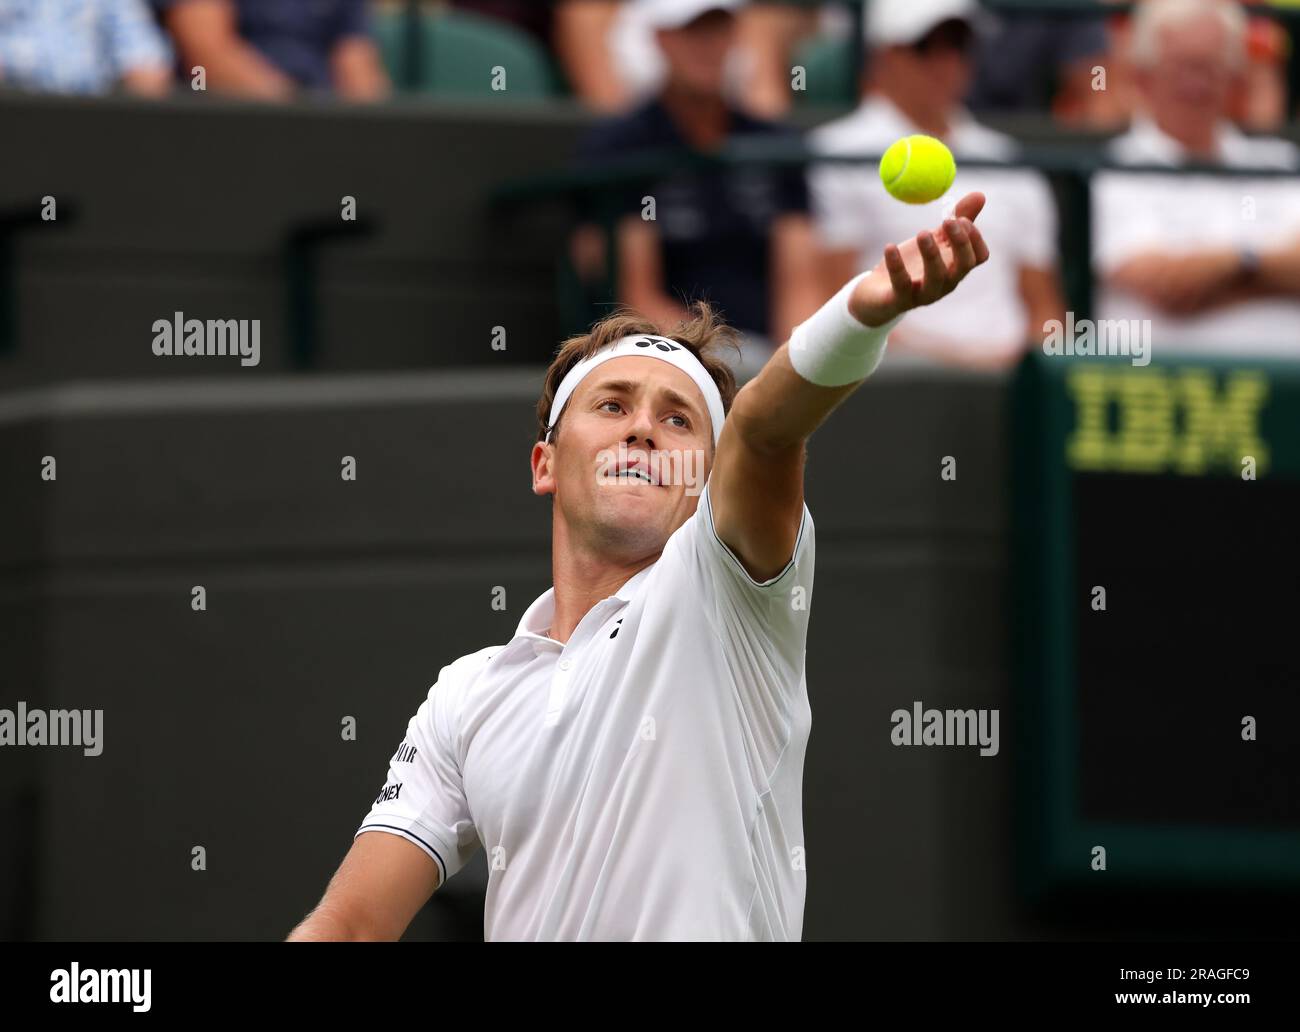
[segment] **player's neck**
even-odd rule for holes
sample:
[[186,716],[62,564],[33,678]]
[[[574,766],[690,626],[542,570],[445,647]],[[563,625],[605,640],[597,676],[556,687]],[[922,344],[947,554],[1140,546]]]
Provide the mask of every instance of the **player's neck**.
[[588,612],[599,602],[613,595],[632,577],[656,561],[660,556],[654,555],[627,562],[617,561],[569,547],[563,540],[563,534],[553,535],[554,611],[548,636],[559,642],[566,642]]

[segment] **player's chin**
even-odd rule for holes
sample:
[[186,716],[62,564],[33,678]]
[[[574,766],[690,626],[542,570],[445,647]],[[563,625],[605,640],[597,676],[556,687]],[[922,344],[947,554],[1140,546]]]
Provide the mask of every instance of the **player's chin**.
[[680,490],[672,486],[622,481],[598,482],[596,490],[597,503],[605,512],[624,520],[643,520],[655,514],[667,515],[678,505]]
[[639,497],[618,497],[611,495],[600,501],[595,514],[595,523],[601,528],[599,534],[606,549],[620,554],[641,555],[661,547],[677,520],[672,504],[666,499],[658,501]]

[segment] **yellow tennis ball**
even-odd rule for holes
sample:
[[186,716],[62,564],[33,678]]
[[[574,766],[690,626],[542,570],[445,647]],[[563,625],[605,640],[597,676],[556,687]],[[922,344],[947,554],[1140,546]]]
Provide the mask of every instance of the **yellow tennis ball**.
[[956,166],[952,153],[943,142],[931,136],[917,134],[902,138],[891,145],[881,158],[879,169],[881,181],[892,196],[907,203],[922,204],[938,199],[949,189],[955,178]]

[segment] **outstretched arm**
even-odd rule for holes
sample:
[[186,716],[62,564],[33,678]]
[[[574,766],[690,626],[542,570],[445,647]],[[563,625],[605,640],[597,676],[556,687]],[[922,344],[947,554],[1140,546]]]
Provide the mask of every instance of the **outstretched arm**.
[[977,192],[964,196],[955,207],[955,216],[934,232],[925,231],[899,245],[886,245],[882,259],[870,272],[852,281],[794,334],[737,394],[724,426],[709,479],[714,522],[718,534],[757,581],[767,580],[781,571],[792,556],[803,509],[803,471],[806,440],[828,415],[860,386],[878,358],[884,334],[904,312],[940,300],[990,254],[974,221],[984,204],[984,196]]

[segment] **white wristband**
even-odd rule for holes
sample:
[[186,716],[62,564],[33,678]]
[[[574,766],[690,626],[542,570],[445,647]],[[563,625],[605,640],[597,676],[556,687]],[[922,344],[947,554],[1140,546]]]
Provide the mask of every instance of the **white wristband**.
[[821,386],[839,386],[864,379],[872,373],[883,358],[888,334],[906,313],[900,313],[881,326],[870,328],[855,318],[849,310],[848,301],[858,283],[869,275],[869,271],[855,276],[815,313],[795,328],[790,337],[788,352],[792,366],[804,379]]

